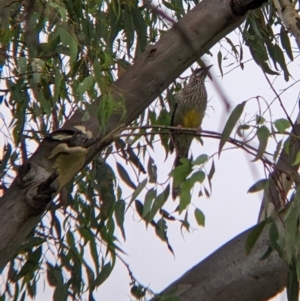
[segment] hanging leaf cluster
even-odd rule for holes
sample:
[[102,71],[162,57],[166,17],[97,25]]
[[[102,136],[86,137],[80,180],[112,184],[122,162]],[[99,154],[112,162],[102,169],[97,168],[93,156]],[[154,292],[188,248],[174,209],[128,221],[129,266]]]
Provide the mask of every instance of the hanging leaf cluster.
[[[254,60],[262,69],[266,73],[272,75],[279,75],[279,73],[282,69],[284,75],[284,79],[288,82],[290,75],[287,67],[286,58],[287,56],[292,62],[293,56],[290,40],[287,32],[283,25],[280,26],[280,31],[277,35],[273,31],[273,25],[277,22],[282,22],[275,16],[272,7],[271,9],[272,3],[265,5],[262,9],[258,9],[252,12],[246,21],[243,32],[243,36],[246,44],[248,46]],[[270,66],[271,61],[275,70],[273,70]],[[283,51],[285,51],[286,57]]]

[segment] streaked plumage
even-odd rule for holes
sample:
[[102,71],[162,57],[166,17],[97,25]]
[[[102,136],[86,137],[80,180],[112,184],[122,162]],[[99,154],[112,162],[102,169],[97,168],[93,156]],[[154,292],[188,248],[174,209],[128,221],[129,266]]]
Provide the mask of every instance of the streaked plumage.
[[[175,105],[172,113],[171,126],[178,126],[186,128],[200,128],[207,106],[207,93],[205,87],[204,81],[211,66],[207,67],[196,69],[191,76],[188,84],[175,95]],[[176,154],[174,165],[175,167],[181,164],[179,159],[188,157],[188,152],[194,136],[182,133],[180,133],[180,129],[171,132],[171,150],[175,148]],[[177,195],[176,190],[173,186],[173,200]]]

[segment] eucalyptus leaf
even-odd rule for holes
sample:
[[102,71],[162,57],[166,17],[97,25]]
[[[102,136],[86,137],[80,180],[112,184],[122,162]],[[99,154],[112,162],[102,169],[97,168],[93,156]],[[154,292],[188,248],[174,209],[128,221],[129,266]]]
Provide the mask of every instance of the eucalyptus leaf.
[[236,106],[234,110],[233,110],[226,123],[222,133],[221,136],[218,153],[220,157],[220,155],[222,150],[225,144],[234,128],[236,124],[243,112],[246,102],[244,101]]

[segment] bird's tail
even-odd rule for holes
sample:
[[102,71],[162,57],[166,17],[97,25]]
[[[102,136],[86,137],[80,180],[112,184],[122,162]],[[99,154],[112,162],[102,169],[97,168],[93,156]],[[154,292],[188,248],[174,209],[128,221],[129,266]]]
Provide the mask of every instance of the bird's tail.
[[[181,187],[180,183],[178,186],[174,186],[174,180],[173,182],[172,193],[172,197],[174,201],[180,193],[180,185]],[[174,162],[174,168],[175,168],[183,163],[180,162],[180,159],[183,158],[179,156],[177,154]]]

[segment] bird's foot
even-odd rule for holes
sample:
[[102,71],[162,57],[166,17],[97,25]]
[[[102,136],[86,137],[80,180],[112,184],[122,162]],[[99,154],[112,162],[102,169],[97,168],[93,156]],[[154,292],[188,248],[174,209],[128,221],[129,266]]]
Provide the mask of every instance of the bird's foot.
[[201,126],[196,130],[196,134],[199,135],[201,134],[202,130]]

